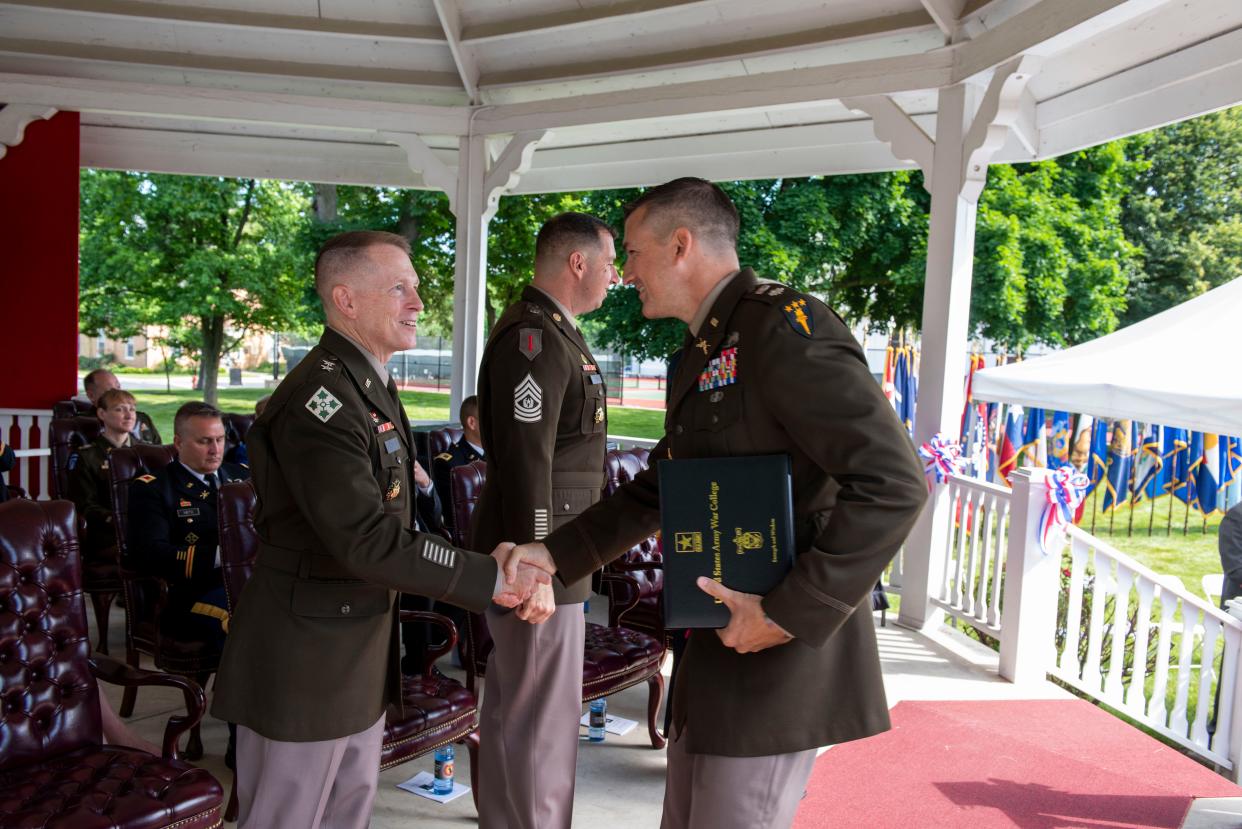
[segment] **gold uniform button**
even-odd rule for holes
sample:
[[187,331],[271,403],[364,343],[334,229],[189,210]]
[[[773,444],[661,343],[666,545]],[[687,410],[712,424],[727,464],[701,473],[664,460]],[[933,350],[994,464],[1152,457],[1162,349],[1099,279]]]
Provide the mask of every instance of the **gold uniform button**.
[[349,615],[351,611],[351,605],[348,603],[343,603],[340,608],[341,615]]
[[562,508],[566,511],[570,510],[570,505],[569,503],[565,503]]

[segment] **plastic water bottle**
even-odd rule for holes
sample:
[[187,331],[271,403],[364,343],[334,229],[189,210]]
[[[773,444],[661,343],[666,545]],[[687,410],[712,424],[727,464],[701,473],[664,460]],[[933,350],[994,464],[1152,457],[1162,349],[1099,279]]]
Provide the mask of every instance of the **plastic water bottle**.
[[589,708],[588,731],[588,741],[593,742],[602,742],[605,738],[606,712],[606,699],[600,698],[590,702]]
[[436,749],[434,757],[435,767],[433,786],[433,794],[440,795],[447,795],[453,791],[454,781],[454,770],[455,748],[449,744]]

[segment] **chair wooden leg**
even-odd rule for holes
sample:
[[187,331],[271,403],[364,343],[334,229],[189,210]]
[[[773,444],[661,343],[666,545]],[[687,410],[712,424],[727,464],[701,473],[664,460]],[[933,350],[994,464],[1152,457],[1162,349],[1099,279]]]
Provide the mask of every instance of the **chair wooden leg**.
[[[125,688],[123,694],[122,702],[118,713],[122,717],[128,717],[132,715],[136,701],[137,687],[130,686]],[[137,650],[132,648],[127,648],[126,660],[129,665],[135,668],[139,667],[140,656]]]
[[116,591],[110,592],[91,592],[91,598],[96,622],[99,633],[99,643],[97,649],[100,654],[108,655],[108,619],[111,607],[116,595]]
[[664,694],[664,679],[662,673],[658,670],[648,679],[649,693],[647,720],[649,734],[653,748],[658,749],[663,749],[668,741],[660,731],[657,725],[657,717]]
[[200,760],[203,756],[204,751],[200,731],[200,726],[196,724],[191,730],[187,743],[185,751],[182,753],[183,759],[193,762]]
[[464,743],[467,749],[470,760],[470,778],[473,798],[477,812],[478,808],[479,787],[478,789],[480,736],[477,728],[464,737],[460,742]]
[[224,821],[229,822],[234,822],[238,819],[239,807],[237,789],[237,777],[236,772],[234,769],[231,791],[224,815]]

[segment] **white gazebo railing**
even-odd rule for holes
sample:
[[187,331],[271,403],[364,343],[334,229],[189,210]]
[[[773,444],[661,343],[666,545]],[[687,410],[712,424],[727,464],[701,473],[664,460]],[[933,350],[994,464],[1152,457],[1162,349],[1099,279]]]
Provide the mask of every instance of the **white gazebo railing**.
[[5,476],[5,483],[23,487],[32,498],[47,499],[51,497],[50,432],[51,411],[30,409],[0,409],[0,441],[14,447],[17,462],[13,470]]
[[1000,641],[1000,674],[1014,682],[1041,681],[1050,676],[1208,761],[1237,781],[1242,775],[1242,696],[1238,667],[1242,651],[1242,607],[1226,614],[1185,589],[1176,578],[1161,576],[1105,542],[1074,526],[1068,529],[1065,543],[1045,555],[1038,542],[1038,526],[1046,502],[1045,469],[1023,469],[1011,475],[1012,489],[954,475],[944,485],[951,506],[937,531],[947,540],[944,564],[931,587],[931,605]]

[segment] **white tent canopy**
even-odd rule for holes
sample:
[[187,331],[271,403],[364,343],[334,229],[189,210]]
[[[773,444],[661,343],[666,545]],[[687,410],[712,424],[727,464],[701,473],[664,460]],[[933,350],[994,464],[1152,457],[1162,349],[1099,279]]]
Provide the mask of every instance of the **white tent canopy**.
[[1099,417],[1123,418],[1217,434],[1242,435],[1242,374],[1238,370],[1238,314],[1242,309],[1242,279],[1238,279],[1146,320],[1074,348],[1029,361],[978,371],[971,387],[975,399],[1091,414]]

